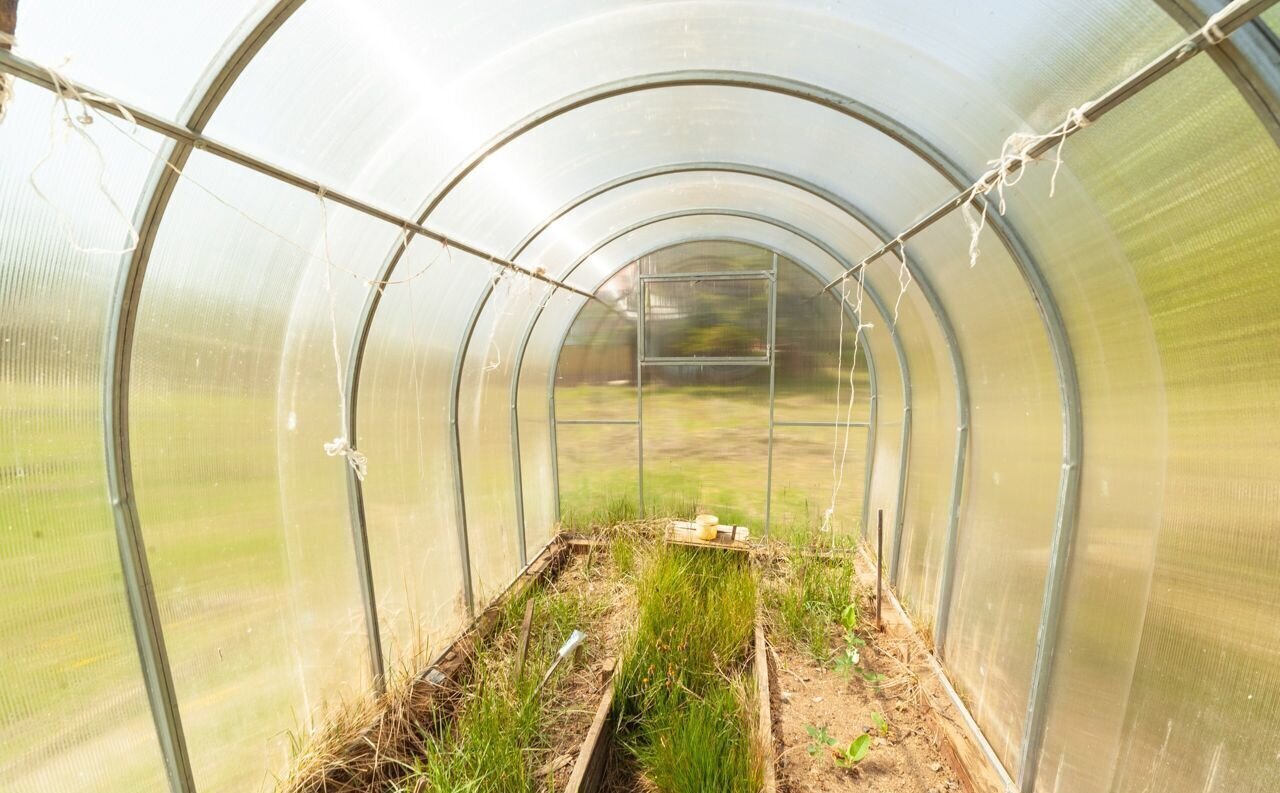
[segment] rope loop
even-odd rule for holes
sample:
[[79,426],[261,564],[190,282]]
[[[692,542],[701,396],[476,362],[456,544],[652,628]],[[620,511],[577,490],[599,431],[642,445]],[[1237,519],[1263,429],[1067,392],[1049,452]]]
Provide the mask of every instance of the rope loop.
[[367,474],[367,456],[353,448],[346,437],[339,436],[332,441],[324,444],[324,449],[327,455],[331,457],[344,456],[359,481],[363,482]]

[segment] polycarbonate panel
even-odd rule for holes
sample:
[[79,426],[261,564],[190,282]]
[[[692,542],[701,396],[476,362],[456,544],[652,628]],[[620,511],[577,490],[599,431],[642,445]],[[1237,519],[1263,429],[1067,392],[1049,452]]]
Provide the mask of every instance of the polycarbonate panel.
[[[775,418],[779,421],[865,422],[869,421],[870,391],[867,356],[861,344],[853,375],[854,401],[851,412],[848,404],[850,371],[858,322],[848,309],[841,318],[841,305],[835,289],[819,297],[823,283],[809,271],[786,259],[779,259],[777,284]],[[837,404],[837,382],[841,394]]]
[[[634,512],[638,500],[637,429],[635,425],[579,425],[562,423],[557,426],[557,441],[562,521],[567,528],[585,528],[596,522],[607,520],[611,514]],[[646,492],[646,499],[653,498]]]
[[[353,323],[369,289],[364,281],[399,234],[396,228],[329,205],[327,246],[318,198],[199,153],[191,158],[159,230],[139,305],[130,404],[133,467],[139,509],[196,783],[205,790],[258,790],[285,770],[292,732],[303,730],[326,705],[369,685],[367,638],[350,530],[343,458],[328,457],[323,446],[343,431],[334,344],[344,372]],[[369,459],[369,477],[385,472],[385,462]]]
[[864,493],[867,427],[849,427],[847,434],[844,428],[774,425],[770,536],[782,537],[820,527],[824,524],[826,512],[831,506],[833,490],[831,476],[833,446],[842,446],[847,441],[850,451],[845,463],[844,482],[838,492],[830,526],[839,538],[855,538],[860,530]]
[[[748,212],[799,227],[851,258],[845,266],[852,266],[857,252],[869,251],[879,246],[879,240],[841,209],[799,188],[758,175],[702,170],[693,172],[663,174],[618,187],[581,204],[558,219],[549,229],[529,246],[529,252],[553,272],[560,271],[582,254],[585,239],[602,239],[644,219],[692,211],[700,213],[695,220],[686,222],[713,224],[702,233],[710,238],[725,221],[724,211]],[[719,251],[720,267],[760,270],[771,267],[769,252],[741,244],[730,262],[725,259],[726,242],[689,243],[679,255],[679,265],[685,272],[707,268],[693,252],[705,247],[711,252]],[[662,263],[663,272],[671,271],[672,264]]]
[[[487,157],[433,213],[432,222],[453,237],[483,241],[502,250],[514,245],[532,228],[572,198],[618,176],[676,162],[719,160],[756,165],[781,171],[814,183],[840,188],[845,195],[871,197],[889,225],[902,226],[912,221],[922,208],[947,199],[951,190],[931,168],[893,139],[860,122],[814,104],[773,93],[726,87],[682,87],[623,96],[592,104],[548,122]],[[493,201],[492,196],[508,193],[513,182],[540,187],[523,195],[518,203]],[[890,181],[901,189],[889,193],[880,188]],[[778,143],[803,140],[803,147]]]
[[[1103,524],[1109,532],[1124,526],[1116,547],[1087,543],[1081,578],[1113,580],[1114,599],[1074,601],[1067,613],[1069,649],[1082,660],[1063,668],[1056,690],[1064,701],[1052,723],[1040,780],[1048,791],[1060,766],[1066,778],[1081,775],[1072,752],[1063,763],[1049,751],[1071,741],[1085,728],[1075,700],[1096,690],[1123,695],[1124,689],[1101,680],[1101,666],[1121,669],[1130,652],[1137,655],[1121,731],[1114,780],[1084,778],[1098,790],[1270,791],[1280,773],[1274,738],[1280,711],[1280,633],[1275,522],[1277,491],[1275,396],[1280,373],[1275,356],[1277,282],[1274,267],[1280,245],[1280,155],[1256,117],[1209,59],[1198,59],[1107,119],[1096,135],[1068,153],[1097,208],[1103,212],[1130,267],[1128,289],[1140,290],[1148,326],[1131,335],[1147,344],[1130,350],[1103,370],[1122,387],[1112,423],[1098,428],[1114,449],[1113,477],[1086,491],[1106,505],[1132,496],[1141,518],[1127,526],[1123,510]],[[1093,648],[1108,637],[1129,640],[1101,655]],[[1108,323],[1125,307],[1101,302]],[[1157,371],[1147,360],[1152,336],[1159,355]],[[1135,648],[1135,604],[1141,639]],[[1153,417],[1137,416],[1140,403]],[[1159,534],[1148,535],[1154,517]]]
[[[1058,377],[1043,323],[1024,278],[990,228],[982,234],[982,259],[971,269],[967,256],[969,234],[963,218],[953,214],[907,244],[907,256],[928,275],[954,324],[961,353],[968,367],[971,409],[970,449],[958,541],[956,574],[946,655],[957,688],[966,697],[997,754],[1014,774],[1022,734],[1062,464],[1063,425]],[[899,277],[898,259],[886,256],[872,265],[875,271],[886,271],[890,282]],[[947,437],[945,454],[951,458],[955,448]]]
[[[145,691],[126,596],[111,509],[106,497],[102,412],[104,336],[121,255],[85,252],[86,248],[120,249],[128,243],[125,222],[97,188],[97,164],[92,150],[80,137],[59,134],[49,160],[33,175],[48,201],[39,198],[28,179],[50,146],[51,95],[19,82],[8,116],[0,126],[0,369],[0,593],[0,780],[14,793],[54,793],[73,789],[87,793],[164,788],[165,774]],[[102,125],[87,131],[109,164],[103,174],[106,193],[127,213],[138,203],[151,158]],[[139,135],[149,146],[155,138]]]
[[948,522],[954,470],[956,427],[954,374],[945,342],[934,316],[919,288],[910,286],[902,292],[897,272],[883,266],[870,269],[868,280],[891,306],[897,304],[899,314],[896,326],[911,366],[911,439],[908,480],[903,516],[902,547],[899,551],[893,531],[886,534],[885,553],[897,556],[899,568],[896,592],[918,626],[928,634],[936,618],[937,589]]
[[376,466],[363,485],[366,525],[385,663],[389,669],[417,667],[424,658],[433,658],[467,621],[449,445],[448,395],[451,370],[466,320],[466,312],[488,270],[482,266],[467,266],[459,255],[443,253],[439,244],[419,238],[413,242],[397,268],[407,282],[386,286],[370,333],[363,361],[358,412],[358,446]]
[[644,339],[643,358],[697,358],[716,357],[769,358],[770,302],[773,289],[769,279],[652,281],[644,283]]
[[479,605],[503,591],[520,569],[521,564],[511,452],[510,382],[514,374],[513,363],[526,321],[545,292],[543,285],[529,278],[508,272],[498,280],[473,331],[463,367],[458,413],[474,591]]
[[[1181,37],[1181,30],[1156,6],[1109,0],[1082,14],[1070,0],[1000,1],[982,14],[962,14],[947,0],[935,0],[905,16],[895,6],[864,0],[836,8],[818,0],[751,5],[714,2],[685,3],[676,14],[667,6],[621,0],[588,4],[570,0],[533,4],[496,0],[468,4],[465,9],[399,0],[357,7],[335,0],[311,0],[302,6],[250,65],[215,124],[216,134],[337,186],[346,185],[399,208],[420,204],[425,185],[436,185],[462,159],[530,113],[596,84],[677,70],[726,69],[781,76],[835,88],[903,120],[926,137],[964,149],[948,153],[977,173],[1013,128],[1049,129],[1060,120],[1055,110],[1096,94]],[[515,168],[506,170],[500,194],[521,205],[538,200],[542,182]],[[773,147],[808,138],[769,134],[759,136]],[[584,128],[573,120],[578,142],[589,139]],[[757,91],[752,103],[768,105],[770,96]],[[992,38],[1005,43],[991,52]]]
[[530,336],[520,374],[519,405],[522,489],[524,496],[527,553],[530,559],[557,531],[557,495],[555,491],[551,437],[553,430],[550,420],[551,372],[552,362],[570,319],[583,304],[583,298],[558,289],[552,294]]
[[[744,243],[710,240],[702,240],[685,243],[648,253],[638,260],[640,271],[646,275],[666,275],[715,272],[767,272],[773,269],[773,254],[768,250]],[[633,215],[631,219],[653,217],[661,212],[645,213],[637,201],[621,201],[626,195],[613,195],[610,209],[617,214],[617,204],[622,203],[625,212],[642,214]],[[667,185],[661,190],[662,196],[659,200],[668,211],[683,209],[684,204]]]
[[[636,409],[636,316],[634,307],[637,301],[631,294],[635,289],[635,267],[627,267],[611,280],[611,288],[619,295],[626,294],[624,305],[611,300],[579,302],[580,309],[559,352],[556,395],[556,414],[561,419],[601,419],[634,418]],[[563,330],[564,322],[547,321]]]
[[25,1],[17,10],[15,53],[58,70],[68,77],[167,117],[175,118],[211,70],[219,69],[224,58],[266,8],[263,0],[232,0],[225,2],[127,0],[107,4],[90,0],[61,0],[57,4]]
[[724,523],[734,522],[761,532],[765,501],[768,433],[768,366],[711,366],[644,366],[642,399],[644,492],[646,511],[654,515],[682,515],[695,511],[716,513]]

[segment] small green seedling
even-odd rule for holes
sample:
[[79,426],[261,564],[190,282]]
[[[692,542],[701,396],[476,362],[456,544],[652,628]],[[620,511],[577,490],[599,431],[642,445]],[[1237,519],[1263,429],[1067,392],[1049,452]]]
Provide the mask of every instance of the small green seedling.
[[842,768],[852,768],[864,760],[869,752],[871,744],[871,736],[865,733],[855,738],[846,748],[836,750],[835,763]]
[[851,646],[846,648],[844,652],[835,659],[834,664],[835,671],[845,678],[849,677],[854,670],[857,669],[860,662],[860,651],[855,647]]
[[850,602],[843,610],[840,618],[840,622],[847,632],[852,633],[856,628],[858,624],[858,610],[856,602]]
[[811,756],[816,756],[826,748],[834,746],[836,742],[834,738],[829,734],[826,727],[816,727],[812,725],[806,725],[805,730],[812,740],[808,745],[807,750]]
[[887,738],[889,734],[889,726],[883,715],[877,712],[872,712],[871,717],[872,721],[880,735]]

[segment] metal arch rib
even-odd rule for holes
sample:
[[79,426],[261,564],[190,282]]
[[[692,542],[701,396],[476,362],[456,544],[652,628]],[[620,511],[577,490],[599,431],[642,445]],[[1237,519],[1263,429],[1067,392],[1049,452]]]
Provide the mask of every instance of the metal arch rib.
[[[937,313],[952,356],[953,373],[956,378],[958,417],[956,457],[953,475],[951,510],[948,521],[948,542],[943,562],[954,568],[956,537],[959,515],[958,507],[963,485],[967,452],[969,405],[966,373],[952,326],[936,291],[927,277],[920,277],[921,291]],[[638,227],[667,219],[704,214],[718,214],[739,217],[779,227],[810,242],[847,267],[848,259],[803,230],[754,213],[711,209],[669,213],[660,219],[643,222]],[[851,218],[864,225],[877,236],[887,239],[887,232],[857,207],[838,197],[834,197],[836,206],[849,212]],[[981,747],[988,761],[999,776],[1012,785],[1010,776],[988,742],[979,734]],[[905,353],[894,333],[893,338],[904,380],[905,408],[910,406],[910,384]],[[905,469],[909,439],[910,412],[904,411],[904,428],[899,477],[900,488],[906,478]],[[580,264],[611,241],[633,231],[634,227],[622,231],[599,244],[575,262],[565,276],[569,277]],[[521,359],[542,308],[542,304],[530,320],[519,350],[517,361]],[[889,317],[886,305],[869,289],[869,295],[883,317]],[[778,173],[778,178],[803,189],[803,182]],[[766,178],[767,171],[746,167],[742,171]],[[615,187],[635,181],[624,177],[609,183]],[[720,163],[715,170],[737,170],[733,164]],[[672,172],[683,172],[690,169],[683,166],[672,166]],[[877,391],[873,387],[872,408],[874,414]],[[939,609],[945,612],[946,601],[940,598]],[[949,600],[949,582],[943,592]],[[748,240],[739,240],[757,246],[761,243]],[[874,417],[870,423],[874,432],[876,421]],[[656,175],[651,169],[644,178]],[[870,501],[864,495],[864,507]]]
[[[1053,524],[1049,564],[1021,757],[1019,786],[1031,784],[1043,737],[1045,703],[1054,655],[1070,553],[1076,531],[1083,438],[1079,383],[1071,346],[1057,303],[1038,265],[1007,219],[998,213],[988,213],[988,223],[1010,255],[1028,287],[1044,324],[1058,380],[1063,426],[1063,460]],[[825,88],[777,76],[722,70],[700,71],[691,70],[634,77],[577,93],[538,111],[496,137],[461,164],[425,204],[419,224],[486,158],[531,130],[573,110],[600,101],[637,92],[684,86],[719,86],[777,93],[813,103],[866,123],[912,151],[961,191],[975,181],[931,143],[880,111]],[[364,344],[378,302],[379,290],[372,290],[355,332],[348,384],[358,380]],[[391,254],[378,279],[387,280],[399,259],[399,254]],[[465,507],[459,498],[460,529],[465,535]],[[349,426],[354,427],[355,399],[349,399]]]
[[[146,272],[162,218],[193,147],[183,140],[170,140],[150,172],[132,220],[140,238],[117,275],[104,342],[103,425],[108,488],[129,607],[147,693],[171,790],[175,793],[193,793],[196,788],[146,552],[134,489],[129,431],[129,390],[138,305]],[[199,135],[246,66],[303,1],[285,0],[269,8],[260,19],[231,39],[238,43],[225,49],[214,62],[220,66],[208,72],[183,109],[184,128]]]
[[[949,605],[953,588],[956,543],[968,445],[970,403],[967,376],[954,327],[936,290],[927,276],[908,260],[907,268],[918,283],[945,340],[951,361],[957,402],[957,440],[943,560],[943,570],[940,580],[937,618],[935,622],[935,644],[941,654],[949,620]],[[767,168],[739,163],[707,161],[664,165],[624,175],[584,192],[561,207],[532,230],[514,249],[512,259],[516,258],[550,226],[576,208],[608,192],[645,180],[674,174],[704,172],[732,173],[760,178],[788,185],[821,199],[849,216],[886,244],[891,238],[886,227],[872,219],[865,211],[832,191],[797,177]],[[900,564],[904,511],[900,509],[895,517],[894,535],[895,539],[891,578],[896,585]],[[864,513],[863,524],[867,525],[868,515]],[[870,502],[864,498],[864,510]]]

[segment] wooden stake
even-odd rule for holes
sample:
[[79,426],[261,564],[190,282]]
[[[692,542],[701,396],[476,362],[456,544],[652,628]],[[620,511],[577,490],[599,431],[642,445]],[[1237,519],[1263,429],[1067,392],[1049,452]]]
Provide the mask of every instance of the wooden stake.
[[527,602],[518,640],[515,667],[515,680],[519,681],[522,676],[530,638],[535,602],[531,597]]

